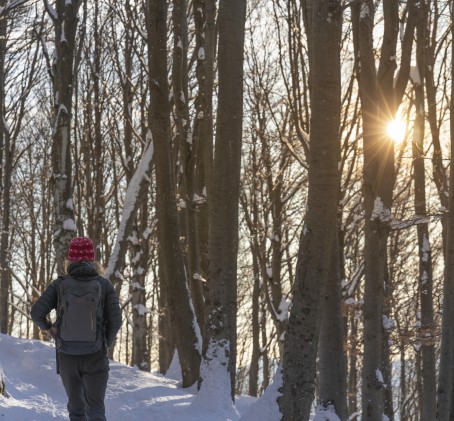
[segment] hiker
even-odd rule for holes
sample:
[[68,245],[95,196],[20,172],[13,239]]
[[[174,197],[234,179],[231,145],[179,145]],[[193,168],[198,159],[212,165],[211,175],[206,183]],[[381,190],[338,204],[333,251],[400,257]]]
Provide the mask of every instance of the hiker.
[[[109,363],[107,352],[121,326],[121,311],[117,295],[111,283],[101,275],[101,266],[95,260],[95,253],[92,241],[86,237],[77,237],[71,240],[67,256],[66,269],[67,274],[59,277],[51,283],[33,306],[30,313],[33,320],[41,330],[45,331],[55,339],[57,354],[57,372],[61,377],[68,399],[67,407],[71,421],[106,421],[104,402],[109,370]],[[57,319],[53,325],[49,320],[48,315],[54,308],[57,312]]]

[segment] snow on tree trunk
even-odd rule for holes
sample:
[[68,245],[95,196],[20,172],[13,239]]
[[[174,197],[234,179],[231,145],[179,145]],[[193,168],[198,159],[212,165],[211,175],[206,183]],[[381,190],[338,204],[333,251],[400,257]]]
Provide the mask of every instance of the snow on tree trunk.
[[180,200],[183,205],[181,210],[180,229],[182,240],[185,244],[187,266],[188,264],[188,282],[195,311],[199,325],[203,329],[204,313],[204,301],[202,283],[200,272],[200,260],[198,230],[198,197],[195,193],[195,176],[196,150],[193,141],[193,135],[190,125],[188,83],[188,66],[187,59],[188,41],[187,0],[174,0],[172,17],[173,23],[174,44],[172,74],[173,99],[175,112],[176,133],[174,141],[179,146],[178,173],[178,191]]
[[336,210],[338,201],[339,181],[338,161],[340,142],[338,138],[340,114],[340,50],[341,16],[340,2],[323,0],[312,4],[312,12],[308,17],[308,32],[311,79],[311,117],[309,163],[309,185],[307,209],[303,231],[301,233],[293,291],[293,299],[284,347],[282,396],[279,400],[279,405],[285,421],[301,420],[308,421],[314,396],[318,339],[322,312],[322,301],[328,274],[333,244],[337,230]]
[[209,388],[211,383],[209,376],[215,373],[230,381],[225,384],[232,401],[234,397],[236,362],[236,332],[237,286],[238,220],[242,135],[243,101],[243,59],[246,0],[220,0],[218,20],[219,28],[219,57],[218,61],[219,85],[215,153],[209,195],[209,274],[207,287],[204,354],[201,375],[201,390]]

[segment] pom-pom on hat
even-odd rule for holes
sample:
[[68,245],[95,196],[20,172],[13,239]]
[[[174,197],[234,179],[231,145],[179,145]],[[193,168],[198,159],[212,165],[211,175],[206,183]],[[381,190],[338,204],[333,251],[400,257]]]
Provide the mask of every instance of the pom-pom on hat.
[[70,261],[95,261],[95,256],[94,247],[92,242],[89,238],[85,237],[76,237],[71,240],[68,251],[67,258]]

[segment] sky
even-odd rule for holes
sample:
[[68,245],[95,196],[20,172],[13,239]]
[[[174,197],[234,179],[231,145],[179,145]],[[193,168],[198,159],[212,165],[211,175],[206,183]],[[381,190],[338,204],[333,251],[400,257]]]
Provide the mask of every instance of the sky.
[[[280,421],[280,415],[276,401],[280,379],[276,378],[260,398],[245,396],[237,396],[235,405],[231,404],[228,388],[222,387],[222,382],[212,385],[199,394],[195,386],[188,389],[179,388],[179,380],[143,372],[135,368],[111,361],[109,382],[106,397],[106,417],[110,421],[187,421]],[[9,397],[0,396],[0,420],[11,421],[33,421],[68,420],[66,405],[66,395],[55,367],[55,349],[52,343],[17,338],[0,334],[0,361],[6,383],[6,390]],[[311,421],[340,421],[334,413],[324,411],[313,417]]]

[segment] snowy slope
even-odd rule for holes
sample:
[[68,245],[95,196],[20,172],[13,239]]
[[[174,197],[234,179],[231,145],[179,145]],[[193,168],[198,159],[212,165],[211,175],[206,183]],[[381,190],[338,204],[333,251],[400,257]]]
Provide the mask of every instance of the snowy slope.
[[[202,398],[196,399],[197,389],[182,389],[177,386],[177,381],[154,375],[117,363],[111,362],[111,369],[106,401],[107,415],[108,421],[118,421],[126,419],[130,421],[234,421],[277,421],[279,418],[274,396],[269,397],[267,402],[248,397],[239,397],[236,402],[236,407],[229,405],[213,406],[213,402],[220,402],[219,396],[227,395],[227,391],[215,390],[205,391]],[[9,398],[0,397],[0,420],[11,421],[34,421],[67,420],[66,409],[66,396],[59,377],[55,372],[55,350],[52,344],[36,341],[16,338],[0,334],[0,359],[6,379],[6,390],[10,394]]]

